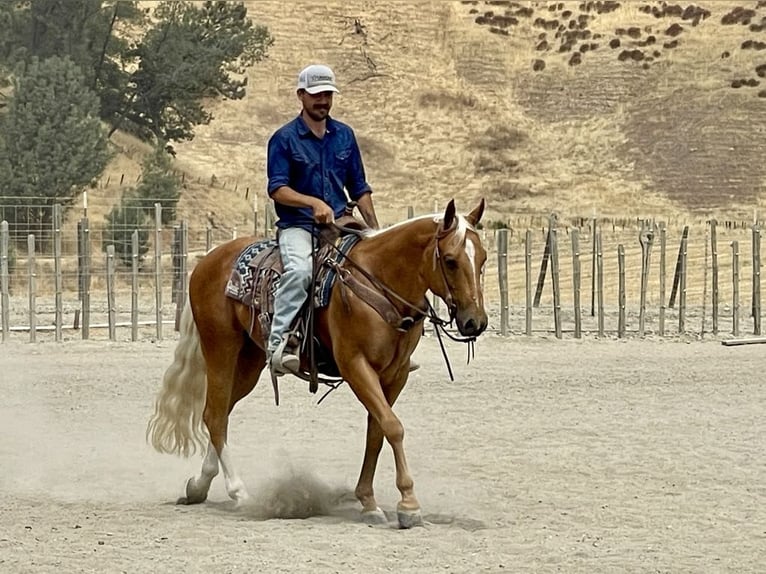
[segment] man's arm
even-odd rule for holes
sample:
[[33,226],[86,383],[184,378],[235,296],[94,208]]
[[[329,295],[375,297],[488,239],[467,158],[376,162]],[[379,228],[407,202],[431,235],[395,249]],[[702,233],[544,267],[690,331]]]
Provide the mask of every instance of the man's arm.
[[330,206],[320,199],[315,197],[299,193],[288,186],[281,186],[270,194],[272,199],[281,204],[293,207],[307,207],[312,209],[314,219],[317,223],[324,224],[334,223],[334,214]]
[[352,143],[350,164],[345,186],[349,192],[350,199],[357,202],[359,210],[368,226],[374,229],[379,229],[379,225],[374,208],[371,193],[371,188],[367,182],[360,149],[352,130]]
[[372,195],[370,191],[360,196],[357,200],[357,206],[364,219],[368,226],[374,229],[379,229],[379,224],[376,215],[372,199]]

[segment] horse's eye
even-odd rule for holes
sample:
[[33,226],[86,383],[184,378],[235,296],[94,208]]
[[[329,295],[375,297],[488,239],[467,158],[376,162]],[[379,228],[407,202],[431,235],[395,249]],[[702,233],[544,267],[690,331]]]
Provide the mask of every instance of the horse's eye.
[[448,256],[444,256],[444,261],[446,268],[452,271],[456,270],[458,267],[458,263],[456,259],[452,257]]

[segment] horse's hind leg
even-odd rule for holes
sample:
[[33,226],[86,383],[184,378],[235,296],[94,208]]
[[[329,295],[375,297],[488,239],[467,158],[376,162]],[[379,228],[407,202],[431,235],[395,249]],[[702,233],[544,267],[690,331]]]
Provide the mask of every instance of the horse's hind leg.
[[368,415],[367,420],[366,443],[362,467],[355,491],[355,495],[362,505],[362,520],[369,524],[386,524],[388,519],[378,505],[374,495],[373,484],[375,471],[384,440],[384,436],[380,426],[372,415]]
[[211,444],[224,473],[226,489],[230,497],[238,503],[248,499],[249,495],[244,483],[239,476],[228,452],[227,443],[228,422],[231,404],[234,379],[236,370],[235,366],[236,354],[220,353],[216,357],[208,358],[208,388],[206,405],[203,415],[204,422],[208,429]]
[[210,438],[207,454],[203,463],[200,476],[189,480],[186,490],[188,503],[204,501],[213,478],[218,474],[219,462],[223,471],[228,495],[239,504],[249,499],[249,494],[233,463],[227,444],[227,437],[229,416],[236,402],[252,391],[265,364],[265,354],[245,338],[238,353],[216,355],[215,359],[208,361],[208,386],[207,399],[203,419],[208,429]]
[[208,430],[209,441],[205,458],[199,475],[188,480],[186,486],[186,497],[178,501],[182,503],[193,504],[204,502],[207,498],[212,481],[219,471],[219,463],[223,467],[227,491],[232,498],[239,500],[247,498],[247,491],[233,468],[225,448],[232,380],[234,372],[233,359],[225,357],[207,360],[207,391],[205,407],[203,413],[203,420]]
[[208,444],[205,458],[203,462],[201,471],[199,477],[192,477],[187,481],[186,488],[186,497],[179,499],[178,504],[196,504],[204,502],[207,498],[208,493],[213,479],[219,472],[219,459],[218,454],[211,440]]

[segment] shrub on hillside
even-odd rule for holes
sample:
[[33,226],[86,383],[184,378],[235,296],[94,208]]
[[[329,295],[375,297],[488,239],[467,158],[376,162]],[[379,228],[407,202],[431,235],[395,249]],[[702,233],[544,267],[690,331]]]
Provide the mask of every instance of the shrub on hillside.
[[166,226],[176,219],[176,209],[180,194],[181,182],[179,177],[172,171],[172,159],[165,150],[165,146],[161,143],[155,147],[154,152],[146,157],[143,162],[141,179],[139,185],[135,188],[133,201],[144,209],[146,216],[153,221],[155,213],[155,204],[158,203],[162,206],[161,223]]
[[138,232],[138,263],[140,268],[148,250],[149,226],[150,220],[145,211],[132,197],[123,197],[119,204],[114,206],[110,212],[105,216],[105,227],[102,239],[102,249],[105,253],[108,245],[113,245],[115,249],[115,256],[126,266],[132,266],[133,256],[133,233]]

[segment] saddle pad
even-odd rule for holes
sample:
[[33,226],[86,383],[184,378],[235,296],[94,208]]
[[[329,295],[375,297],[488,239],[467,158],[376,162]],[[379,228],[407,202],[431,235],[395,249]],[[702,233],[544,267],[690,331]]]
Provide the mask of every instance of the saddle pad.
[[[278,269],[268,264],[272,259],[267,251],[277,249],[277,240],[269,239],[249,245],[241,252],[235,261],[225,290],[226,295],[246,305],[260,307],[262,312],[273,313],[273,296],[278,286],[282,271],[281,262]],[[319,252],[320,269],[313,289],[316,308],[324,307],[329,304],[332,289],[336,276],[335,270],[325,263],[332,261],[341,263],[344,257],[360,239],[357,235],[347,235],[337,240],[334,247],[325,245]],[[265,267],[260,263],[268,263]]]
[[231,274],[225,290],[226,295],[247,305],[251,305],[253,301],[253,290],[257,274],[260,270],[250,265],[251,261],[257,256],[266,250],[274,249],[277,245],[277,241],[273,239],[269,239],[254,243],[246,247],[239,255],[235,261]]

